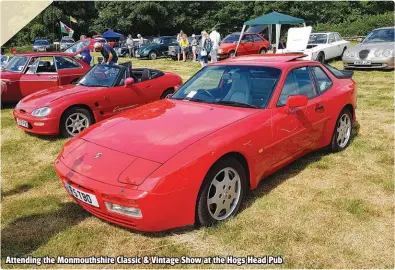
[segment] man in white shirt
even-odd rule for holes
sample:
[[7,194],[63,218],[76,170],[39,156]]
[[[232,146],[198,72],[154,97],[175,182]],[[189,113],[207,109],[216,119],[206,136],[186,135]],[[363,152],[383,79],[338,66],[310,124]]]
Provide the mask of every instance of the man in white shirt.
[[217,62],[217,52],[219,48],[219,44],[221,40],[220,35],[216,30],[217,27],[215,25],[212,29],[212,31],[209,36],[212,43],[212,48],[210,54],[212,63]]

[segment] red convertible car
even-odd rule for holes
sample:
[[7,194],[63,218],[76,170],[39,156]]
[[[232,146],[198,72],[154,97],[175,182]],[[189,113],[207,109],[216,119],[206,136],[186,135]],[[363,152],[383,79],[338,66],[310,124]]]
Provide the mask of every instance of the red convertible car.
[[94,123],[115,115],[120,112],[147,103],[158,100],[174,92],[176,88],[182,84],[182,79],[178,75],[151,69],[131,69],[131,62],[119,65],[96,65],[75,84],[55,87],[39,91],[24,98],[18,103],[13,111],[13,115],[19,128],[32,133],[47,135],[60,134],[65,137],[74,136]]
[[83,208],[102,219],[134,229],[146,231],[158,231],[195,223],[206,226],[228,219],[237,213],[247,191],[256,188],[259,182],[270,174],[301,156],[318,148],[328,147],[333,151],[341,151],[349,145],[352,127],[355,120],[356,96],[356,84],[351,78],[353,72],[341,71],[315,61],[298,60],[299,55],[255,56],[236,57],[205,67],[183,85],[172,97],[130,110],[88,129],[68,142],[55,161],[56,172],[67,191]]
[[21,53],[14,56],[3,68],[0,76],[1,84],[1,102],[6,103],[17,102],[24,97],[40,90],[55,86],[64,85],[74,82],[89,70],[90,66],[81,60],[75,57],[90,45],[90,40],[85,40],[76,43],[63,52],[43,52]]

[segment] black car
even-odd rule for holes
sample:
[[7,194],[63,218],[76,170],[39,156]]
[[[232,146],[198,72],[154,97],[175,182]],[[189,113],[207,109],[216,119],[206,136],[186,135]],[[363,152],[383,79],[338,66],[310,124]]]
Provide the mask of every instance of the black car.
[[153,39],[150,44],[142,46],[137,51],[136,49],[135,56],[137,58],[148,58],[152,60],[156,59],[158,57],[163,56],[167,56],[168,52],[168,47],[171,46],[177,45],[177,38],[174,36],[162,36]]

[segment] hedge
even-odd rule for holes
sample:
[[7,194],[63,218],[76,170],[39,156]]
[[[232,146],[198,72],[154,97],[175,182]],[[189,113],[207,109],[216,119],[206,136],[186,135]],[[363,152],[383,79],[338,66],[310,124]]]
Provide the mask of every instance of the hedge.
[[353,22],[346,22],[332,25],[328,24],[318,24],[312,29],[316,32],[321,31],[330,31],[339,32],[343,36],[347,37],[354,36],[364,36],[376,28],[390,26],[394,26],[394,12],[387,12],[387,13],[375,15],[364,16],[357,20]]

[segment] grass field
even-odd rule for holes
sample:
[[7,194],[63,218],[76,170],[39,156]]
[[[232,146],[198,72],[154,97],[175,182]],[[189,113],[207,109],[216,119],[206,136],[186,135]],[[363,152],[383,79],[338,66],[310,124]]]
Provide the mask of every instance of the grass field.
[[[322,151],[311,153],[264,180],[248,197],[241,213],[231,220],[213,228],[184,228],[156,234],[140,233],[107,223],[87,213],[68,196],[55,175],[52,163],[66,141],[55,137],[48,138],[30,135],[17,128],[12,117],[11,107],[1,110],[1,154],[2,196],[1,229],[2,267],[7,268],[35,267],[35,265],[6,265],[3,260],[7,256],[112,256],[123,255],[132,257],[150,255],[179,257],[184,256],[244,256],[283,255],[284,265],[244,265],[240,267],[331,268],[394,268],[394,72],[370,71],[356,71],[354,77],[358,85],[358,107],[356,111],[358,122],[354,130],[354,139],[344,152],[332,154]],[[179,63],[162,59],[154,61],[148,60],[133,61],[134,66],[155,68],[180,74],[185,81],[200,68],[198,63]],[[99,267],[134,268],[172,267],[168,265],[115,265],[99,265]],[[175,265],[176,268],[191,267],[233,268],[237,265],[210,265]],[[98,265],[44,265],[40,267],[92,268]],[[331,63],[341,69],[341,61]]]

